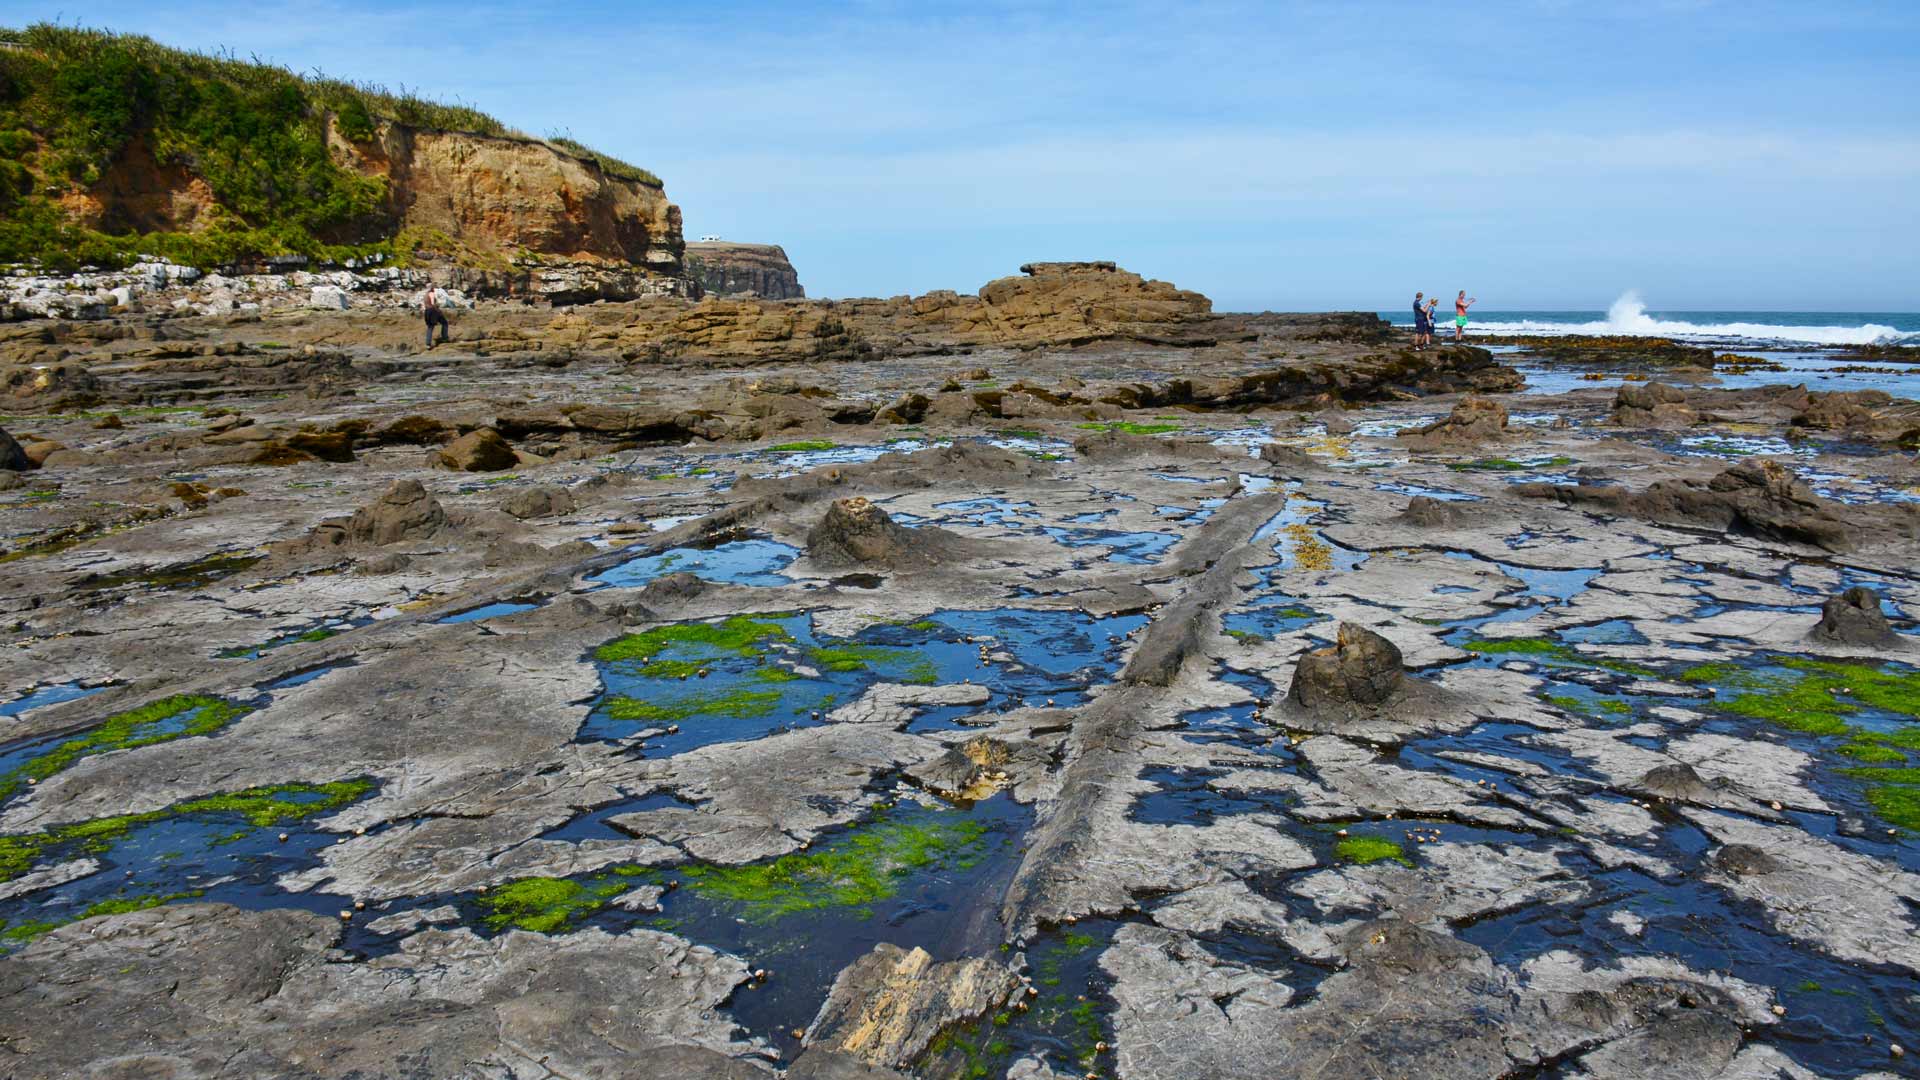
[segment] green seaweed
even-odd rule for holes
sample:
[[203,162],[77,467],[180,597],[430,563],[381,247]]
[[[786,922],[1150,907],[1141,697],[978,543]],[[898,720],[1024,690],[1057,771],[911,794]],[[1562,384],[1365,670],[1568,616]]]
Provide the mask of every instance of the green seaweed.
[[[28,780],[41,781],[67,768],[85,757],[111,751],[137,748],[218,731],[250,710],[219,698],[197,695],[175,695],[114,715],[87,732],[54,745],[45,752],[0,775],[0,801],[12,795]],[[178,731],[156,730],[161,724],[185,713],[192,713]]]
[[288,784],[265,786],[192,799],[158,810],[100,818],[51,828],[37,833],[0,836],[0,883],[21,876],[49,852],[70,848],[90,854],[102,854],[138,826],[185,815],[200,813],[238,816],[256,828],[304,819],[343,807],[371,792],[374,784],[365,778],[317,784]]
[[1339,858],[1362,865],[1367,865],[1382,861],[1391,860],[1410,867],[1414,864],[1400,844],[1382,837],[1367,835],[1359,835],[1341,838],[1335,846],[1335,853]]
[[642,867],[620,866],[608,872],[581,879],[534,877],[515,880],[480,894],[474,902],[484,911],[482,922],[491,929],[502,930],[511,928],[549,934],[569,929],[581,919],[600,909],[611,899],[631,890],[641,879],[651,879],[655,872]]
[[970,819],[918,823],[894,820],[884,816],[813,851],[788,854],[768,862],[740,866],[692,865],[679,871],[688,889],[704,898],[738,905],[742,918],[761,923],[799,912],[831,908],[861,908],[896,895],[900,877],[914,871],[945,866],[964,868],[975,863],[985,848],[985,826]]
[[777,623],[762,621],[746,616],[731,616],[717,623],[697,622],[671,624],[624,636],[595,650],[594,657],[604,662],[639,660],[645,663],[668,646],[701,645],[716,651],[746,657],[754,657],[763,654],[765,642],[792,641],[791,633]]
[[768,448],[768,452],[777,453],[791,453],[825,451],[834,449],[839,445],[830,440],[803,440],[774,445]]
[[819,646],[808,651],[813,663],[824,670],[842,673],[869,670],[888,675],[900,681],[914,684],[931,685],[937,681],[937,670],[934,664],[918,650],[905,647],[869,645]]
[[650,702],[624,695],[615,696],[606,702],[607,714],[614,719],[652,723],[676,722],[703,715],[748,718],[769,715],[781,700],[780,692],[736,689],[709,695],[700,695],[663,703]]
[[1586,655],[1571,648],[1540,637],[1473,639],[1465,642],[1461,647],[1470,651],[1494,655],[1519,655],[1595,667],[1636,676],[1651,677],[1659,674],[1649,668],[1628,662]]

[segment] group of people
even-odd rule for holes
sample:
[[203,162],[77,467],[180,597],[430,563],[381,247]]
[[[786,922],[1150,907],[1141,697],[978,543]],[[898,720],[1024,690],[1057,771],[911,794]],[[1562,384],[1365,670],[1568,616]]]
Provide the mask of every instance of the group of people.
[[[1433,345],[1433,333],[1438,297],[1427,299],[1423,292],[1416,292],[1412,307],[1414,319],[1414,350],[1420,350]],[[1455,342],[1463,340],[1468,321],[1467,311],[1470,306],[1477,302],[1477,298],[1468,298],[1464,289],[1457,294],[1455,302],[1454,337]]]

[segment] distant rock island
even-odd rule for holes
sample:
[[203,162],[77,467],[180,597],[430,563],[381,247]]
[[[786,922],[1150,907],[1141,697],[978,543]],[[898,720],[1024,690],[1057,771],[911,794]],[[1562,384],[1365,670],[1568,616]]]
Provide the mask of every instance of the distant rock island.
[[721,296],[752,296],[768,300],[803,299],[806,293],[785,251],[778,245],[705,240],[685,244],[685,266],[688,276],[699,284],[706,293]]

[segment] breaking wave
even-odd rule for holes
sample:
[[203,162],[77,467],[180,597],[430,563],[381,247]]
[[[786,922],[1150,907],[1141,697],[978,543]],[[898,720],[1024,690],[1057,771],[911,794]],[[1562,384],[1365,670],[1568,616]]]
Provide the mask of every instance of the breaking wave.
[[1495,334],[1588,335],[1618,335],[1653,336],[1684,340],[1789,342],[1816,345],[1920,344],[1920,333],[1904,332],[1894,327],[1872,323],[1854,326],[1834,325],[1789,325],[1749,322],[1701,323],[1657,318],[1646,313],[1644,302],[1636,292],[1627,292],[1612,304],[1604,321],[1576,323],[1523,319],[1515,321],[1474,321],[1472,329]]

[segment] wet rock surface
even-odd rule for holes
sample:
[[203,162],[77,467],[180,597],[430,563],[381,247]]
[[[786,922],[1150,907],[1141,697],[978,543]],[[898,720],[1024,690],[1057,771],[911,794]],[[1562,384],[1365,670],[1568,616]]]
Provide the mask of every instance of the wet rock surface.
[[1718,389],[1693,347],[1567,348],[1699,367],[1702,383],[1519,393],[1549,352],[1399,351],[1371,315],[1216,315],[1200,297],[1099,264],[1043,265],[972,294],[845,302],[658,299],[574,308],[461,308],[456,342],[419,355],[416,320],[369,307],[244,319],[157,316],[7,323],[0,345],[23,472],[1,470],[0,615],[0,1041],[9,1076],[390,1077],[1720,1077],[1899,1075],[1889,1044],[1920,1045],[1915,784],[1920,675],[1906,660],[1919,592],[1910,464],[1895,452],[1911,402],[1798,387]]

